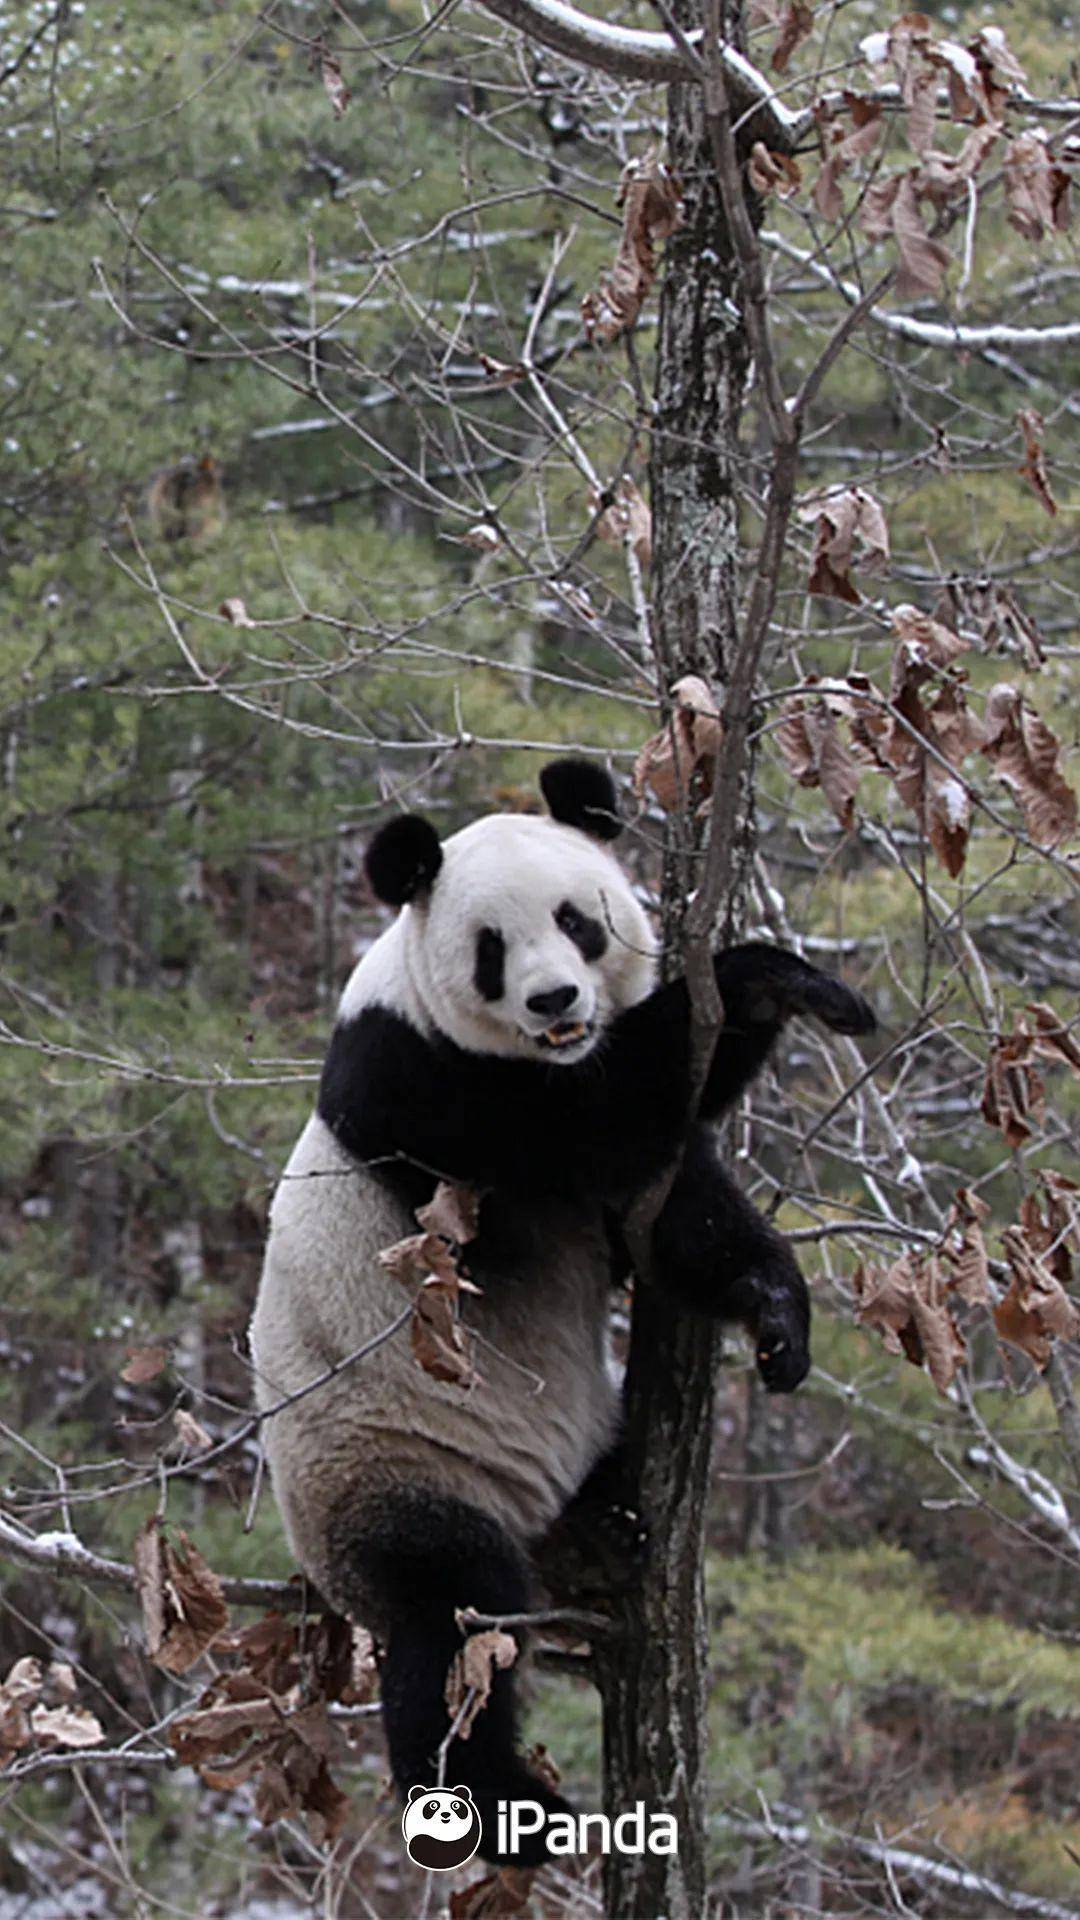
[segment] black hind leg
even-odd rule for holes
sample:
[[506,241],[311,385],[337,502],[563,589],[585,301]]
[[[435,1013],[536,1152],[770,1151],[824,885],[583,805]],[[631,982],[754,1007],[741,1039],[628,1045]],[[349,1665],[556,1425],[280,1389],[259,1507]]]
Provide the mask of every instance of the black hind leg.
[[499,1852],[496,1803],[522,1798],[539,1803],[547,1814],[570,1811],[568,1804],[528,1769],[516,1750],[515,1669],[495,1671],[488,1703],[475,1719],[468,1737],[448,1739],[451,1723],[445,1697],[448,1672],[464,1641],[454,1609],[470,1606],[487,1615],[519,1614],[530,1607],[528,1570],[522,1554],[502,1527],[470,1504],[422,1488],[388,1494],[342,1516],[332,1544],[345,1569],[344,1585],[352,1610],[375,1625],[384,1644],[380,1662],[383,1714],[392,1773],[403,1800],[415,1784],[467,1784],[484,1826],[479,1852],[493,1864],[512,1857],[518,1865],[536,1866],[549,1857],[541,1834],[524,1838],[513,1856]]

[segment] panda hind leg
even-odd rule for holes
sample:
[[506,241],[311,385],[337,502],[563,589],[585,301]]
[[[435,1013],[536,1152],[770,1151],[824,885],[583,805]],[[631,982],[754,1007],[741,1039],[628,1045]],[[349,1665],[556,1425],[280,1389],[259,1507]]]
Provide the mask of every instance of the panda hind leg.
[[451,1727],[445,1695],[448,1672],[464,1641],[454,1611],[467,1606],[489,1615],[520,1614],[531,1606],[530,1575],[524,1556],[504,1529],[481,1509],[449,1496],[420,1487],[395,1490],[350,1506],[334,1524],[331,1543],[351,1612],[376,1624],[382,1644],[380,1671],[383,1717],[392,1774],[403,1801],[413,1785],[462,1784],[469,1788],[483,1825],[480,1854],[492,1864],[540,1865],[549,1857],[542,1832],[524,1837],[513,1855],[498,1850],[497,1802],[526,1799],[540,1804],[546,1814],[571,1812],[569,1804],[530,1770],[516,1749],[516,1669],[495,1669],[488,1703],[475,1718],[467,1738],[453,1737],[440,1768],[440,1754]]

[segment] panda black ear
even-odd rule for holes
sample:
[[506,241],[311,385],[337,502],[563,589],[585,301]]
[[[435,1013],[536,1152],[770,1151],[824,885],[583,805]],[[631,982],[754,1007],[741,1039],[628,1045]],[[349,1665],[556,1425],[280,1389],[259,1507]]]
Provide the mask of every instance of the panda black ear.
[[393,819],[378,832],[368,846],[365,857],[365,869],[370,885],[377,898],[389,905],[400,906],[430,889],[442,864],[442,849],[435,829],[421,815],[407,814]]
[[598,841],[612,841],[622,832],[622,824],[618,816],[616,791],[613,780],[606,770],[592,762],[575,758],[566,758],[550,762],[540,773],[540,787],[551,814],[556,821],[577,828]]
[[409,1794],[408,1799],[410,1804],[419,1796],[430,1791],[430,1789],[426,1788],[422,1785],[414,1785],[409,1790]]
[[451,1791],[454,1795],[463,1799],[471,1801],[472,1797],[469,1787],[464,1785],[452,1787]]

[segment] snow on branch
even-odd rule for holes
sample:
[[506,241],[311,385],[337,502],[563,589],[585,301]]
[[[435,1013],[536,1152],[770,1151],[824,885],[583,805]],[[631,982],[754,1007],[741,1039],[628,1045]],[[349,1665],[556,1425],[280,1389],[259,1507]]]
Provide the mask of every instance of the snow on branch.
[[722,1816],[721,1825],[741,1832],[770,1838],[800,1849],[817,1846],[826,1847],[832,1841],[882,1865],[887,1872],[948,1888],[982,1901],[981,1912],[986,1913],[988,1901],[1009,1912],[1030,1916],[1032,1920],[1080,1920],[1077,1909],[1009,1887],[973,1869],[928,1857],[908,1849],[842,1830],[822,1821],[817,1829],[792,1818],[793,1809],[784,1809],[784,1819],[777,1820],[768,1806],[761,1821],[735,1816]]
[[[137,1579],[134,1566],[93,1553],[73,1532],[57,1530],[36,1534],[21,1528],[0,1514],[0,1558],[7,1558],[52,1576],[77,1578],[93,1586],[136,1593]],[[233,1579],[222,1577],[220,1583],[223,1596],[233,1604],[259,1606],[298,1606],[303,1595],[298,1584],[253,1578]]]
[[[973,326],[950,322],[928,322],[910,316],[871,308],[867,316],[872,324],[921,345],[967,351],[991,348],[1022,350],[1037,350],[1059,347],[1080,340],[1080,320],[1041,327],[1020,327],[1003,324]],[[864,296],[854,283],[840,278],[831,268],[774,230],[763,230],[761,236],[763,243],[805,267],[826,284],[838,291],[849,304],[856,305]]]
[[[483,8],[548,48],[580,63],[624,79],[667,83],[695,78],[695,70],[673,38],[664,31],[627,28],[596,19],[561,0],[479,0]],[[755,121],[755,134],[771,144],[787,147],[805,122],[805,115],[786,109],[763,74],[734,48],[725,45],[719,50],[735,114],[740,118],[759,110],[765,124]],[[695,51],[701,39],[700,33],[690,33],[686,40]]]

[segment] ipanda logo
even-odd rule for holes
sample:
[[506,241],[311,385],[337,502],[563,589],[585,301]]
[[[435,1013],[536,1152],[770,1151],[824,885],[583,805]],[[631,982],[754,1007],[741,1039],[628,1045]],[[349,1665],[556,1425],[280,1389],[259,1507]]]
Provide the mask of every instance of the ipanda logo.
[[643,1800],[613,1819],[601,1813],[575,1815],[558,1811],[548,1816],[539,1802],[524,1799],[497,1803],[498,1850],[515,1852],[521,1838],[539,1833],[546,1826],[545,1843],[552,1856],[583,1854],[595,1847],[602,1853],[676,1855],[678,1850],[678,1828],[674,1816],[662,1813],[648,1814]]
[[480,1817],[467,1787],[429,1788],[418,1785],[411,1787],[402,1822],[408,1856],[415,1864],[434,1871],[448,1871],[466,1864],[476,1852],[482,1833]]
[[[643,1801],[613,1819],[603,1814],[554,1813],[548,1816],[540,1802],[525,1799],[497,1802],[497,1845],[500,1853],[516,1853],[522,1839],[539,1833],[546,1826],[545,1843],[552,1856],[583,1854],[596,1846],[602,1854],[627,1853],[677,1854],[679,1829],[672,1814],[648,1814]],[[477,1851],[483,1829],[468,1787],[433,1788],[412,1786],[402,1822],[408,1856],[414,1863],[431,1871],[448,1871],[466,1864]]]

